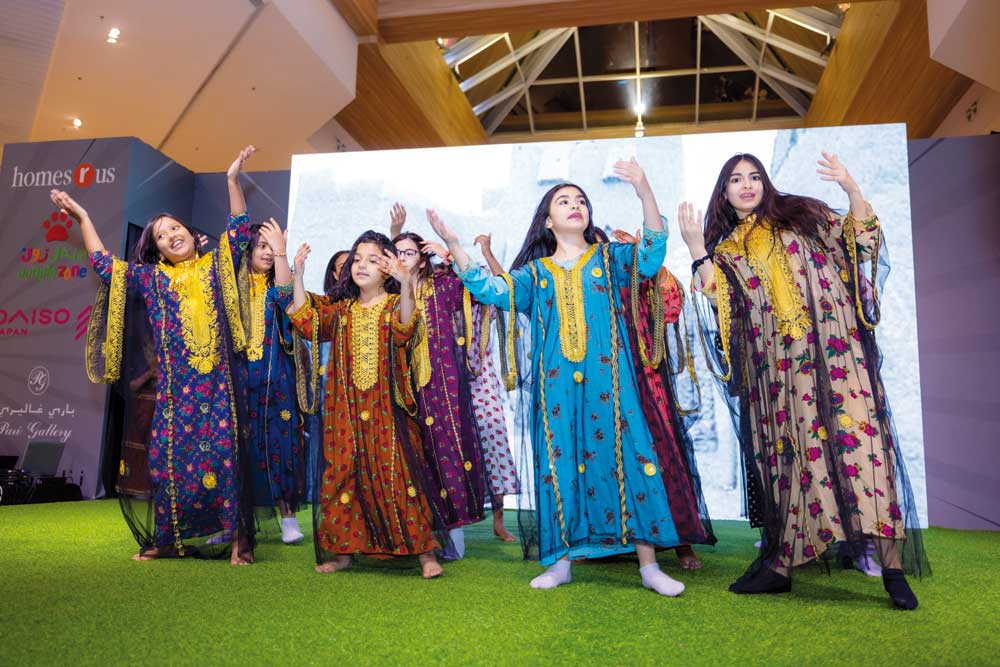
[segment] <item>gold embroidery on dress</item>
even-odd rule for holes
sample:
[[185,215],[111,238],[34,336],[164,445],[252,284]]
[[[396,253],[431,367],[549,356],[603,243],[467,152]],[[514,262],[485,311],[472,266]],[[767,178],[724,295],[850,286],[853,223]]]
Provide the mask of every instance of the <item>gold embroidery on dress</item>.
[[[607,290],[609,309],[611,360],[612,387],[615,429],[615,443],[616,465],[620,505],[621,541],[623,545],[628,543],[627,511],[624,482],[623,449],[622,435],[623,429],[621,414],[620,387],[620,381],[618,363],[618,342],[616,305],[613,296],[612,286],[608,279]],[[610,276],[610,261],[608,245],[604,243],[602,257],[606,276]]]
[[843,234],[852,272],[854,284],[854,299],[859,320],[866,329],[874,330],[879,323],[880,317],[879,298],[877,284],[878,257],[881,238],[876,238],[874,249],[872,253],[871,287],[874,304],[874,315],[871,322],[865,315],[860,292],[859,260],[857,254],[856,225],[861,225],[864,231],[872,231],[878,224],[878,217],[874,215],[860,222],[849,212],[843,222]]
[[433,279],[427,279],[418,287],[416,295],[416,308],[420,316],[418,334],[413,356],[413,364],[417,387],[422,388],[428,384],[431,378],[431,363],[429,349],[429,336],[430,332],[427,324],[429,320],[427,310],[428,299],[433,299],[434,295]]
[[[514,286],[513,281],[509,273],[503,273],[502,277],[508,287],[509,314],[507,321],[506,349],[508,372],[504,378],[505,388],[508,392],[513,390],[517,384],[517,360],[515,344],[516,330],[516,318]],[[532,266],[532,273],[537,283],[537,276]],[[499,328],[501,320],[498,316],[497,320]]]
[[252,272],[249,275],[249,286],[250,334],[247,343],[247,358],[252,361],[260,360],[263,356],[263,345],[265,336],[266,320],[266,303],[268,287],[268,274]]
[[756,215],[750,215],[742,221],[733,234],[738,254],[744,255],[751,269],[765,287],[781,334],[790,336],[794,339],[800,339],[813,324],[804,308],[804,300],[794,278],[787,254],[781,239],[780,231],[775,231],[767,221],[755,225]]
[[232,253],[229,243],[229,232],[227,231],[221,237],[218,251],[219,255],[218,268],[218,280],[234,347],[234,351],[239,352],[244,350],[246,345],[246,336],[241,317],[239,293],[234,269]]
[[368,390],[376,384],[378,370],[379,334],[381,327],[381,318],[388,295],[386,293],[376,301],[365,307],[355,300],[350,304],[350,338],[352,381],[355,388],[361,391]]
[[[555,461],[553,445],[553,436],[548,419],[548,407],[546,402],[545,387],[546,372],[544,365],[544,355],[538,354],[538,363],[539,405],[542,417],[543,432],[545,437],[546,451],[548,459],[548,468],[551,475],[557,517],[559,525],[561,542],[567,547],[571,548],[566,536],[566,526],[561,495]],[[545,339],[545,327],[541,308],[537,308],[541,341]],[[535,282],[539,282],[534,264],[528,264]],[[514,320],[514,312],[512,307],[510,320]],[[507,279],[509,285],[510,281],[508,274],[503,274]]]
[[597,245],[592,245],[574,264],[568,272],[553,261],[550,257],[542,258],[541,262],[553,277],[557,309],[559,320],[559,337],[562,354],[569,362],[580,362],[585,358],[587,331],[583,294],[582,271],[597,250]]
[[171,265],[161,262],[158,268],[169,278],[169,288],[177,295],[183,340],[188,353],[188,362],[191,367],[203,374],[209,373],[219,361],[218,340],[218,320],[214,309],[211,279],[212,255],[208,254],[201,257]]

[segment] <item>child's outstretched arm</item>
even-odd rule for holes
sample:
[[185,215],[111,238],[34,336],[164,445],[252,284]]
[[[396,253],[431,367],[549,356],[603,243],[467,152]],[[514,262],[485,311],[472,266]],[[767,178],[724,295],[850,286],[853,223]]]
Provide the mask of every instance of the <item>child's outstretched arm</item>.
[[80,226],[84,244],[89,254],[100,252],[106,252],[104,245],[86,210],[63,190],[50,190],[50,197],[54,204],[60,207],[61,211],[77,220]]
[[239,175],[245,162],[255,153],[256,149],[253,145],[249,145],[242,149],[227,171],[227,177],[231,215],[236,216],[246,213],[246,205],[242,189],[239,180]]

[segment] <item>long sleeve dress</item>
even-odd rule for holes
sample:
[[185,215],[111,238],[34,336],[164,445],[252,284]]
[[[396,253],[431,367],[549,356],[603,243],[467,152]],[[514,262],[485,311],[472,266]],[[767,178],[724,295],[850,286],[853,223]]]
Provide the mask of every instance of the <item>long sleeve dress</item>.
[[234,275],[248,241],[249,219],[244,215],[232,216],[218,250],[179,264],[141,265],[120,260],[105,252],[92,254],[91,261],[96,273],[107,287],[94,311],[107,310],[106,334],[103,341],[88,331],[88,368],[95,358],[103,356],[107,368],[99,381],[116,381],[121,361],[123,312],[129,290],[138,293],[143,299],[152,333],[156,357],[155,405],[146,455],[149,472],[149,497],[122,495],[122,508],[141,547],[173,548],[177,555],[185,555],[186,543],[218,534],[227,535],[239,528],[245,538],[252,532],[252,508],[245,498],[245,452],[240,444],[240,408],[245,400],[244,368],[237,354],[245,344]]
[[[666,232],[647,230],[639,246],[618,243],[593,245],[569,266],[561,266],[549,258],[537,259],[502,276],[493,276],[480,266],[470,266],[459,275],[473,296],[482,303],[525,314],[530,324],[530,367],[521,370],[531,376],[530,445],[533,451],[534,504],[539,560],[546,566],[560,558],[599,557],[633,551],[636,540],[671,548],[679,543],[651,436],[643,418],[621,305],[620,288],[629,284],[633,252],[639,252],[639,272],[645,279],[654,275],[665,257]],[[522,535],[523,542],[535,537]]]
[[418,339],[413,354],[413,372],[419,403],[418,417],[424,450],[425,474],[434,486],[430,499],[434,513],[446,528],[450,529],[480,521],[484,515],[485,480],[478,427],[472,405],[471,380],[466,361],[465,336],[455,334],[464,312],[462,282],[449,270],[433,272],[417,289],[417,308],[420,314]]
[[250,274],[249,282],[250,329],[247,342],[248,392],[248,414],[254,470],[254,499],[257,506],[274,506],[281,500],[293,513],[305,499],[306,485],[306,470],[303,416],[297,403],[296,384],[296,361],[293,355],[293,328],[284,310],[291,304],[292,294],[291,286],[267,286],[267,274]]
[[415,555],[438,547],[426,486],[421,474],[423,465],[419,426],[410,415],[416,413],[416,398],[409,390],[409,363],[406,345],[413,336],[418,317],[405,324],[398,321],[398,295],[387,295],[384,299],[364,307],[355,300],[307,303],[289,315],[294,326],[313,342],[330,340],[331,355],[326,367],[323,428],[323,455],[319,459],[317,495],[314,505],[315,543],[318,563],[338,555],[359,553],[377,556]]
[[908,541],[908,531],[917,529],[912,495],[896,439],[879,371],[881,359],[874,337],[877,305],[874,281],[868,281],[859,268],[868,261],[876,265],[882,230],[876,216],[862,220],[833,217],[818,228],[818,239],[808,238],[749,215],[714,249],[715,281],[707,294],[716,304],[727,385],[739,408],[741,444],[747,468],[749,491],[766,534],[758,561],[772,567],[796,566],[817,558],[835,544],[846,542],[862,552],[864,540],[878,537],[907,542],[903,555],[904,564],[924,559],[918,535]]

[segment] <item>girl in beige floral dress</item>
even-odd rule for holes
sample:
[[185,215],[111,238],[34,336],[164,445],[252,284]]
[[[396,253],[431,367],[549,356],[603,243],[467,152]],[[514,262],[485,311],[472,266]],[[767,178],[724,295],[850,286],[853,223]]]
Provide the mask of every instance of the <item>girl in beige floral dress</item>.
[[704,231],[690,204],[682,204],[679,219],[682,235],[693,257],[694,287],[710,300],[715,316],[702,317],[703,328],[718,328],[706,348],[717,355],[722,379],[737,417],[749,493],[757,501],[763,532],[759,558],[729,589],[736,593],[779,593],[791,590],[791,568],[819,558],[835,544],[857,556],[873,541],[883,566],[883,584],[897,608],[914,609],[918,603],[902,571],[927,571],[912,498],[879,373],[880,357],[874,334],[879,315],[875,271],[867,278],[866,268],[877,266],[882,232],[877,218],[846,169],[834,155],[824,153],[818,171],[824,180],[838,182],[850,199],[850,212],[841,218],[820,200],[776,192],[758,158],[747,154],[731,157],[720,172],[707,212]]

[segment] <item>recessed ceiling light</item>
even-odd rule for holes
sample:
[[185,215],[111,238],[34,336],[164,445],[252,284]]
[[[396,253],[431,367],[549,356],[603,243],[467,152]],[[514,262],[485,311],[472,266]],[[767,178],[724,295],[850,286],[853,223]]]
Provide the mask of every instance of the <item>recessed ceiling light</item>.
[[82,126],[82,120],[78,118],[74,118],[72,122],[74,127],[79,128]]
[[116,26],[109,31],[107,39],[107,43],[113,44],[117,43],[119,36],[120,38],[121,31]]

